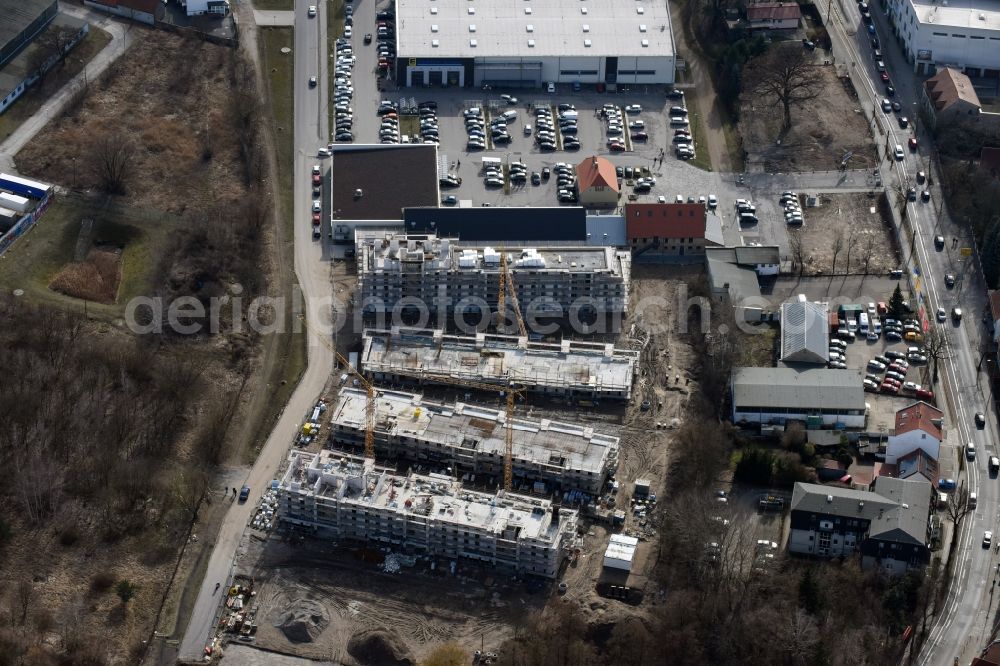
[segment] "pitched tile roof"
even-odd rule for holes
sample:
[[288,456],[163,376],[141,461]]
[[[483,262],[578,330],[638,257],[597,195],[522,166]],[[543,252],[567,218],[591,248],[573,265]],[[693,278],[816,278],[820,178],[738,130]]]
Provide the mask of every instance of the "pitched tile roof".
[[618,193],[619,187],[615,167],[611,162],[604,158],[596,156],[591,156],[580,162],[576,168],[580,192],[588,190],[595,186],[608,187]]
[[747,16],[750,21],[755,21],[768,19],[775,20],[801,19],[802,15],[798,3],[761,3],[750,5],[747,9]]
[[937,111],[945,110],[962,99],[980,109],[981,105],[979,99],[968,76],[951,68],[945,68],[925,81],[927,95],[932,101]]
[[626,219],[626,231],[628,239],[641,238],[685,238],[689,237],[704,238],[706,226],[706,212],[703,204],[677,203],[653,203],[649,204],[629,204],[625,205]]
[[942,419],[943,413],[927,403],[920,401],[896,412],[895,429],[895,435],[901,435],[919,429],[929,434],[939,441],[943,438],[940,427],[933,422]]

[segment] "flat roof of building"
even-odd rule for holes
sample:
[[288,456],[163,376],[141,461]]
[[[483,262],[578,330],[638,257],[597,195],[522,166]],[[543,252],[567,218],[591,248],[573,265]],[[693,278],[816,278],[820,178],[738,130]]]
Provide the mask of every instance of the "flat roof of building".
[[[459,402],[447,405],[422,399],[422,395],[399,391],[377,390],[375,409],[375,431],[397,437],[406,437],[451,447],[462,447],[493,454],[501,461],[505,448],[506,411]],[[608,459],[617,457],[619,438],[595,432],[592,427],[565,423],[544,419],[537,421],[514,416],[513,458],[553,467],[603,474]],[[336,402],[328,412],[335,427],[340,424],[363,432],[365,422],[366,392],[346,387],[340,393]]]
[[331,211],[334,220],[401,220],[404,208],[412,206],[438,206],[439,200],[436,145],[427,144],[345,145],[334,146],[330,176],[331,182]]
[[514,336],[481,334],[473,336],[448,335],[443,332],[418,329],[397,329],[393,331],[369,329],[365,332],[361,362],[364,371],[378,373],[421,373],[505,385],[511,382],[544,386],[625,392],[631,388],[638,352],[615,348],[610,344],[566,340],[560,343],[531,342]]
[[547,57],[582,57],[633,56],[667,57],[675,55],[668,2],[641,0],[624,3],[613,0],[549,0],[542,2],[497,3],[472,0],[415,0],[395,3],[399,56],[409,58],[449,58],[516,57],[520,60]]
[[[433,235],[407,235],[388,233],[380,238],[367,239],[359,261],[359,272],[400,272],[404,265],[422,264],[424,271],[442,271],[499,272],[500,254],[498,248],[458,242],[448,239],[440,239]],[[519,272],[594,273],[598,272],[623,273],[614,248],[594,246],[534,246],[524,243],[516,244],[512,243],[504,246],[509,269],[515,276]]]
[[860,369],[742,367],[734,369],[732,381],[734,402],[736,406],[794,408],[798,407],[865,410],[865,396],[862,385],[862,374]]
[[395,475],[390,470],[374,466],[370,460],[365,463],[344,459],[339,453],[324,450],[314,454],[293,449],[289,457],[289,464],[279,487],[287,491],[307,493],[344,502],[385,508],[402,514],[411,513],[445,523],[450,523],[499,535],[510,527],[518,527],[518,538],[554,540],[563,524],[575,522],[576,510],[559,508],[559,520],[553,521],[551,501],[500,492],[489,494],[465,489],[457,480],[438,474],[421,474]]
[[1000,30],[1000,0],[950,0],[945,4],[931,0],[910,0],[917,18],[920,23],[932,25],[983,30]]
[[428,208],[407,207],[402,213],[407,233],[433,234],[443,237],[454,237],[464,242],[503,241],[577,241],[581,243],[586,240],[586,210],[581,207],[503,207],[441,208],[436,205]]

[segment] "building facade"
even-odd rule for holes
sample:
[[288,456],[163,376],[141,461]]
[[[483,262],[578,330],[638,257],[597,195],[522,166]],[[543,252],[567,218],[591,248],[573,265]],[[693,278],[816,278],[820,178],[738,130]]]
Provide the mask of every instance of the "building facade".
[[581,205],[593,208],[613,208],[617,206],[620,193],[620,189],[614,165],[607,159],[596,156],[591,156],[579,163],[576,168],[578,180],[579,200]]
[[931,459],[935,461],[939,460],[942,437],[942,424],[943,412],[924,402],[918,402],[896,412],[894,432],[889,436],[885,462],[889,464],[897,464],[900,459],[916,451],[920,450]]
[[554,0],[542,3],[527,1],[514,5],[500,5],[473,0],[437,0],[433,3],[396,2],[397,57],[394,75],[400,86],[504,87],[541,88],[547,84],[588,84],[613,88],[618,85],[663,84],[674,83],[675,56],[670,13],[667,4],[644,1],[626,5],[609,0],[588,0],[585,5],[576,0]]
[[505,571],[554,579],[562,562],[575,544],[577,513],[545,500],[502,493],[488,494],[464,489],[456,480],[440,474],[395,476],[390,470],[375,467],[372,461],[350,461],[327,451],[313,454],[293,450],[278,489],[278,515],[286,525],[309,530],[317,536],[346,541],[389,545],[406,553],[445,559],[463,559],[477,561]]
[[[402,459],[442,469],[451,467],[456,473],[475,475],[478,484],[493,487],[502,479],[506,440],[506,410],[462,402],[447,404],[424,399],[421,395],[399,391],[379,390],[375,399],[375,447],[378,458]],[[580,492],[592,495],[600,493],[608,477],[618,468],[619,438],[594,431],[593,427],[544,419],[530,420],[515,414],[513,422],[513,477],[516,490],[524,492]],[[330,445],[334,448],[360,449],[364,444],[367,396],[364,390],[343,388],[327,413],[330,417]]]
[[952,67],[975,76],[996,77],[1000,72],[1000,11],[995,3],[984,0],[951,0],[947,2],[936,2],[932,0],[887,0],[884,6],[888,20],[895,31],[908,61],[918,74],[932,74],[944,67]]
[[734,369],[731,380],[732,418],[734,423],[783,425],[790,421],[804,422],[808,428],[832,427],[837,428],[861,428],[865,426],[866,410],[861,371],[857,369],[743,367]]
[[626,233],[631,247],[636,254],[658,254],[676,256],[704,255],[706,246],[706,209],[704,204],[692,203],[655,203],[643,204],[629,203],[625,205]]
[[[389,313],[424,313],[439,320],[454,314],[484,317],[497,310],[501,253],[489,246],[470,246],[432,235],[410,235],[386,233],[357,240],[360,304],[366,316],[383,316]],[[503,249],[525,321],[597,316],[619,319],[627,312],[631,267],[630,253],[609,247],[563,246],[519,247],[512,243]]]

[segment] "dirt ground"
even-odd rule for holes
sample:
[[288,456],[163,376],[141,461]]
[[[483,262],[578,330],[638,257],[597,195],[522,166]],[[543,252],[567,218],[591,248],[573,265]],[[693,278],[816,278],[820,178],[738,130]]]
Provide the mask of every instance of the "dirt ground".
[[[621,437],[620,463],[616,477],[622,490],[603,499],[600,510],[607,513],[616,508],[626,510],[627,517],[623,532],[641,538],[632,575],[612,578],[641,592],[646,600],[637,606],[598,595],[596,585],[609,580],[602,564],[610,533],[608,523],[582,518],[577,562],[566,566],[562,579],[569,587],[561,596],[553,585],[532,593],[522,581],[462,561],[456,578],[446,571],[432,571],[424,560],[394,576],[380,571],[376,564],[360,560],[358,546],[335,548],[330,544],[308,540],[294,545],[275,535],[264,542],[254,537],[243,539],[248,553],[240,559],[239,570],[255,577],[260,608],[256,646],[286,654],[356,664],[347,647],[351,638],[366,630],[384,632],[401,653],[418,661],[440,642],[454,640],[470,650],[496,650],[532,612],[564,603],[578,606],[585,621],[604,624],[644,616],[660,598],[659,590],[648,589],[647,578],[656,563],[656,528],[644,518],[632,515],[629,502],[635,479],[650,478],[654,493],[663,492],[672,429],[682,424],[689,395],[697,388],[690,374],[695,358],[689,342],[677,324],[678,298],[688,299],[686,282],[700,278],[700,269],[637,266],[633,268],[632,309],[617,345],[642,350],[633,402],[625,408],[605,406],[585,412],[563,405],[532,401],[528,417],[581,421]],[[666,306],[639,306],[651,297],[662,299]],[[692,327],[699,323],[692,309]],[[642,409],[642,401],[649,401],[649,410]]]
[[838,78],[834,67],[819,65],[817,70],[822,78],[822,95],[802,107],[792,109],[792,127],[786,134],[781,135],[782,110],[759,101],[744,100],[739,124],[747,157],[748,169],[761,168],[770,173],[835,170],[841,168],[841,161],[847,152],[852,154],[847,167],[853,169],[874,167],[874,148],[869,130],[852,87]]
[[124,58],[119,59],[99,81],[91,83],[85,99],[69,106],[64,114],[47,126],[15,157],[19,172],[72,188],[92,189],[99,183],[95,174],[98,159],[94,141],[113,131],[121,131],[133,141],[137,150],[129,167],[124,202],[174,214],[197,213],[235,201],[244,191],[239,151],[230,106],[234,88],[230,70],[234,50],[161,31],[146,31]]
[[[900,254],[891,225],[882,215],[879,199],[864,193],[821,194],[818,207],[803,207],[805,223],[799,230],[790,229],[789,233],[802,238],[805,275],[828,274],[884,274],[900,266]],[[833,264],[834,249],[839,240],[842,245],[835,268]]]

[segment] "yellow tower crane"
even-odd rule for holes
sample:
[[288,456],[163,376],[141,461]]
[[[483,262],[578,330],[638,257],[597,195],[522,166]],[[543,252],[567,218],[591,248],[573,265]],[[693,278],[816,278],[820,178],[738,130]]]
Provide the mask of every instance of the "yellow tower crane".
[[517,387],[512,383],[503,385],[473,380],[463,379],[435,373],[422,373],[418,371],[411,372],[395,370],[394,374],[427,382],[451,386],[471,388],[488,392],[498,393],[506,399],[504,443],[504,464],[503,489],[508,492],[512,489],[513,419],[515,411],[515,399],[519,397],[523,398],[523,389]]
[[507,252],[501,248],[500,255],[499,289],[498,300],[498,324],[503,322],[506,317],[506,309],[507,291],[509,290],[512,307],[520,336],[525,337],[527,336],[526,328],[521,313],[515,286],[507,261]]

